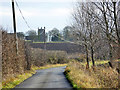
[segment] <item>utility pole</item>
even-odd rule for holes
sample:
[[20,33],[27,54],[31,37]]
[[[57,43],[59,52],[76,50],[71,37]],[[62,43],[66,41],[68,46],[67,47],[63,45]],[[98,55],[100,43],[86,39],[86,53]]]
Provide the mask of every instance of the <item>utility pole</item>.
[[44,29],[44,45],[46,41],[45,38],[46,40],[45,35],[45,26]]
[[16,28],[16,24],[15,13],[15,9],[14,0],[12,0],[12,7],[13,17],[13,21],[14,33],[15,42],[16,54],[18,54],[18,44],[17,39]]
[[46,62],[46,41],[45,30],[45,26],[44,28],[44,34],[43,32],[44,36],[44,58]]

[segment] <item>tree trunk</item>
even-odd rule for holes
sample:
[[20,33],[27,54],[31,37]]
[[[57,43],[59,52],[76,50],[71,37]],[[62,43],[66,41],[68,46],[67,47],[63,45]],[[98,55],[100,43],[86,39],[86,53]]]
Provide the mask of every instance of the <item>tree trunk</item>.
[[95,66],[94,55],[93,47],[91,45],[91,54],[92,62],[93,66]]
[[112,57],[113,59],[112,49],[113,49],[110,43],[109,44],[109,51],[110,49],[109,54],[110,61],[112,64],[113,60]]
[[89,63],[88,52],[88,48],[86,44],[85,43],[86,55],[86,63],[87,61],[86,69],[90,68],[89,67]]
[[[108,40],[109,46],[109,56],[111,64],[112,62],[112,52],[111,39],[109,32],[109,30],[108,25],[109,27],[107,18],[106,13],[106,12],[103,12],[105,22],[106,26],[106,35]],[[104,10],[105,11],[105,8],[103,6]]]

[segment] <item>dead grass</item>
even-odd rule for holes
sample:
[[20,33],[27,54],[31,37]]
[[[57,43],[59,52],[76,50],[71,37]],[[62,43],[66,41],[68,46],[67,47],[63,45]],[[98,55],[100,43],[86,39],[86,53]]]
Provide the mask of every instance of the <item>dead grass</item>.
[[35,74],[35,71],[31,70],[32,71],[26,71],[25,73],[17,75],[14,77],[9,77],[7,80],[3,81],[2,82],[2,88],[14,88],[14,87],[22,82],[26,79],[30,77],[34,74]]
[[73,61],[69,63],[66,69],[66,71],[70,71],[68,72],[67,73],[70,80],[71,81],[78,86],[76,87],[79,88],[117,88],[118,86],[118,73],[114,70],[110,68],[108,68],[98,67],[100,68],[96,67],[93,71],[93,68],[88,69],[86,70],[85,66],[78,62],[74,61]]
[[[108,63],[110,61],[108,60],[97,60],[96,62],[95,60],[95,65],[104,64]],[[85,62],[80,63],[85,66],[86,66],[87,63]],[[90,68],[92,65],[92,61],[89,62]]]
[[49,64],[44,66],[39,67],[35,66],[32,66],[32,70],[45,69],[52,68],[56,67],[67,66],[67,64],[51,64],[53,65]]

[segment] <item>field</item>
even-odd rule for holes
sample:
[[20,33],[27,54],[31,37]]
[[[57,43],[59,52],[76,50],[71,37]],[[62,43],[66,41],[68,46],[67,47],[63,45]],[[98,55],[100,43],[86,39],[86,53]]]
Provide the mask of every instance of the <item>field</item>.
[[[68,53],[74,53],[78,52],[79,53],[83,52],[82,48],[83,50],[83,46],[82,46],[75,44],[69,43],[63,42],[65,43],[57,42],[49,42],[51,43],[46,43],[46,50],[55,50],[66,51]],[[44,49],[44,43],[40,42],[33,42],[35,43],[30,43],[30,46],[33,48],[37,48]]]

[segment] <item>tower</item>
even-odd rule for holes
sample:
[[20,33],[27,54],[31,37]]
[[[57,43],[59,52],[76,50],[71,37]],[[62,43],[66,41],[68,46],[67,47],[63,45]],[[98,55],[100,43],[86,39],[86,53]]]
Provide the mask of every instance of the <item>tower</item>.
[[45,26],[42,30],[42,26],[40,29],[38,27],[38,40],[41,42],[45,42]]

